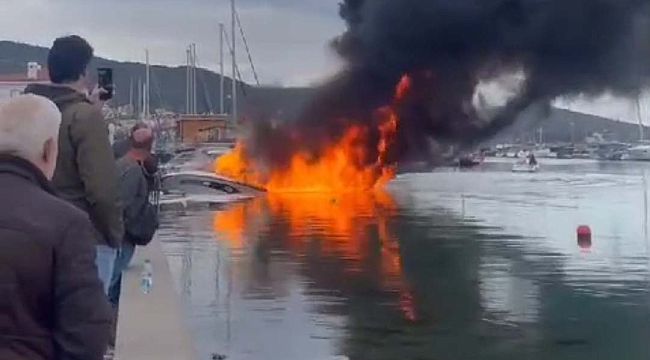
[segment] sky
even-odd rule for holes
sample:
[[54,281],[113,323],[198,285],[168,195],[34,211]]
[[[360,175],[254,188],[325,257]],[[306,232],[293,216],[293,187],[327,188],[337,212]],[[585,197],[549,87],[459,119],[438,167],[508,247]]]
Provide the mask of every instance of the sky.
[[[219,23],[223,22],[230,33],[230,0],[0,0],[2,19],[0,23],[0,38],[49,47],[53,39],[61,35],[78,34],[87,38],[95,48],[97,55],[115,60],[144,62],[144,48],[149,49],[152,64],[179,65],[185,63],[185,49],[189,43],[196,43],[199,66],[219,71]],[[346,29],[338,14],[338,0],[235,0],[261,83],[267,85],[298,86],[315,85],[323,81],[340,69],[341,62],[327,44]],[[633,101],[607,96],[596,99],[566,99],[556,102],[556,106],[631,122],[637,122],[637,112]],[[253,83],[254,79],[238,33],[238,61],[244,81]],[[645,97],[642,103],[642,115],[650,114],[650,97]],[[226,56],[227,70],[230,59]]]
[[[78,34],[87,38],[95,48],[97,55],[121,61],[144,61],[144,49],[149,48],[152,63],[166,65],[185,64],[185,49],[189,43],[197,43],[198,65],[217,71],[219,67],[219,23],[223,22],[230,34],[230,1],[226,0],[0,0],[1,13],[0,32],[3,39],[45,46],[50,46],[53,39],[61,35]],[[329,41],[344,31],[343,21],[338,17],[338,0],[237,0],[237,6],[256,69],[263,84],[290,85],[309,85],[319,82],[336,71],[340,63],[328,45]],[[245,81],[252,83],[254,79],[238,32],[238,63]],[[227,54],[226,63],[231,62]]]

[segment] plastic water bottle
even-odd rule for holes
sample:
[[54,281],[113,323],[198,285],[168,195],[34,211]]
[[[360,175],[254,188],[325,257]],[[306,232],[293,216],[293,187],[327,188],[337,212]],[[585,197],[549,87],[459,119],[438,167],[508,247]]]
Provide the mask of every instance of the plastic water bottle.
[[153,285],[153,267],[151,261],[148,259],[144,261],[143,270],[141,276],[141,289],[144,294],[148,294],[151,292]]

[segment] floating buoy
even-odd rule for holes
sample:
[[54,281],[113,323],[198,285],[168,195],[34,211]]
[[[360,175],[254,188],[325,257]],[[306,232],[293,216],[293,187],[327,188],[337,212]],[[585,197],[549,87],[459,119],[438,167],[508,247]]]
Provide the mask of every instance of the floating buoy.
[[578,244],[581,248],[586,249],[591,248],[592,244],[592,232],[590,227],[585,225],[583,225],[578,227],[577,232],[577,238]]

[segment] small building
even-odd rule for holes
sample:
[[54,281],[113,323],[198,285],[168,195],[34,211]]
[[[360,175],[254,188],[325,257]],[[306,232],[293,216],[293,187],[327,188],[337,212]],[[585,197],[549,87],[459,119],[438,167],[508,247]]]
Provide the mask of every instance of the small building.
[[29,62],[25,73],[21,74],[10,74],[0,75],[0,99],[4,99],[17,96],[23,93],[26,87],[30,84],[37,83],[46,84],[50,82],[49,75],[45,69],[44,71],[39,64],[35,62]]
[[181,143],[188,145],[192,145],[204,143],[214,143],[221,142],[227,139],[227,133],[229,117],[226,115],[180,115],[176,125],[177,134]]

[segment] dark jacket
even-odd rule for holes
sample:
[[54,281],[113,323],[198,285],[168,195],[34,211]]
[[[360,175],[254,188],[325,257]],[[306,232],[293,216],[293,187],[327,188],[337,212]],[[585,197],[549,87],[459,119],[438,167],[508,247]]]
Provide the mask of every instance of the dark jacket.
[[[120,185],[121,199],[124,206],[124,223],[127,224],[137,223],[143,207],[149,200],[149,187],[143,170],[140,164],[129,156],[125,156],[117,161],[117,166],[120,177]],[[129,236],[127,231],[124,238],[125,241],[130,241]]]
[[68,203],[54,196],[51,187],[40,171],[25,160],[0,155],[0,198],[2,202],[0,209],[0,360],[90,360],[101,359],[108,342],[110,327],[110,309],[95,267],[95,247],[91,240],[93,230],[86,214]]
[[93,106],[84,95],[66,87],[52,85],[34,84],[27,87],[26,92],[44,96],[56,103],[63,115],[59,137],[59,153],[56,171],[52,182],[61,197],[87,212],[97,231],[96,235],[97,243],[118,248],[123,235],[122,212],[119,200],[117,173],[110,143],[108,137],[108,129],[100,110]]

